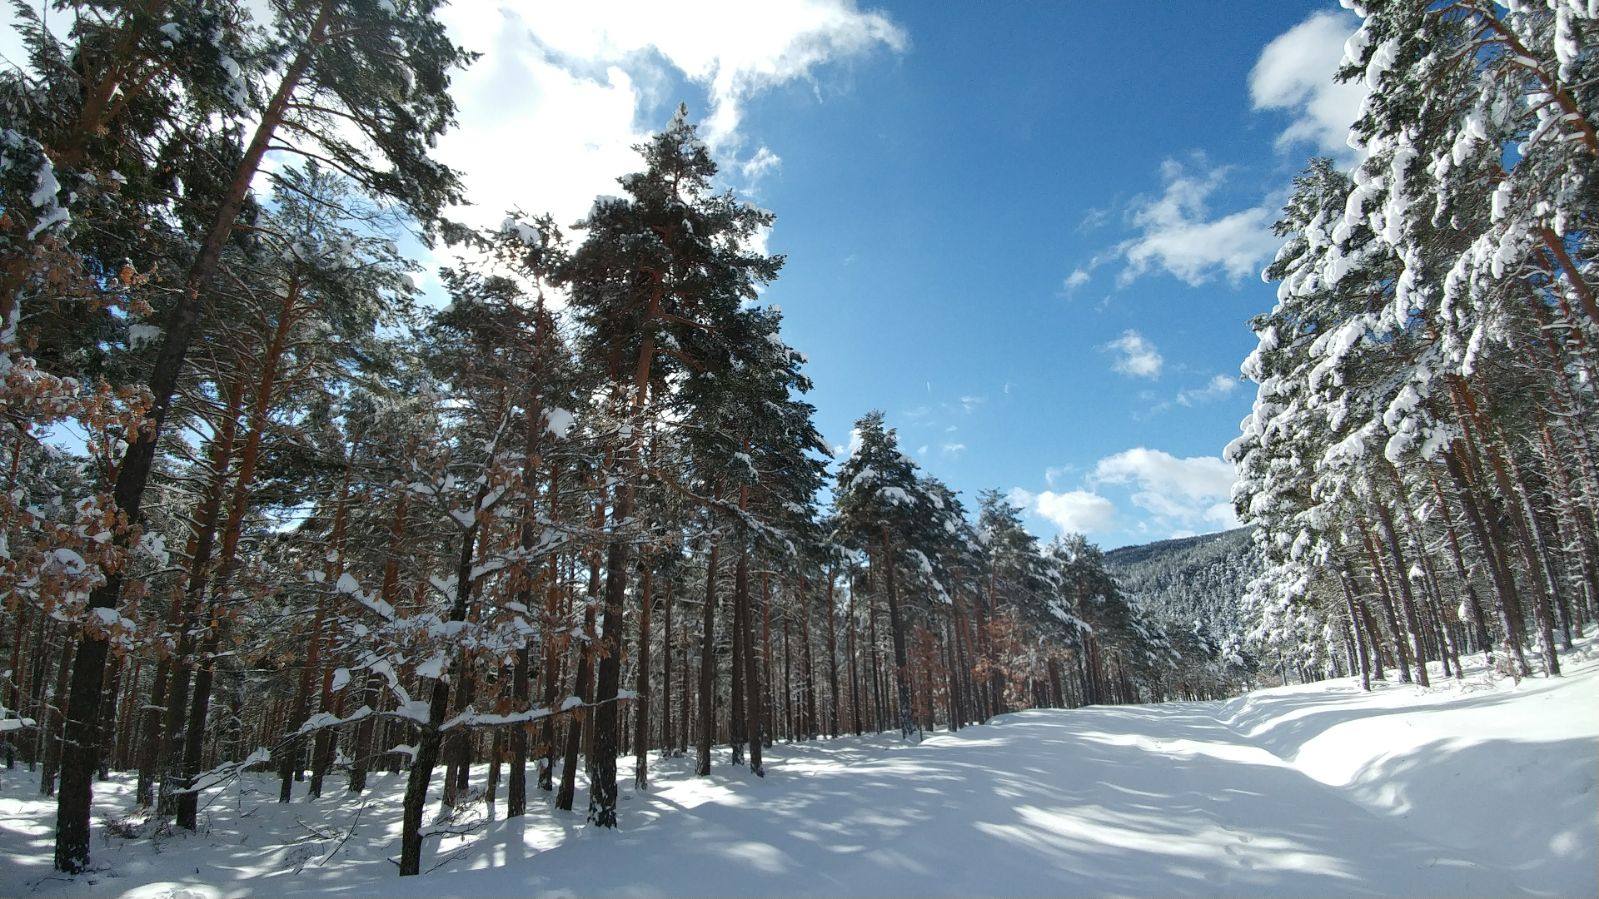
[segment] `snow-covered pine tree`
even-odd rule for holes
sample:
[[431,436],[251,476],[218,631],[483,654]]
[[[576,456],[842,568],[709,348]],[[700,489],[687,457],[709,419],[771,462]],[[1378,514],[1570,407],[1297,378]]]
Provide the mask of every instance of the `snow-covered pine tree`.
[[[199,23],[214,28],[205,38],[222,48],[216,64],[231,76],[222,87],[233,107],[228,113],[254,123],[249,138],[216,179],[224,185],[162,326],[161,344],[149,376],[150,425],[133,436],[118,467],[113,493],[118,511],[130,521],[137,521],[165,421],[202,317],[203,304],[268,149],[324,158],[366,189],[404,204],[420,223],[430,226],[441,207],[459,196],[454,174],[428,157],[430,141],[451,124],[454,106],[447,92],[450,71],[465,60],[464,52],[449,42],[430,2],[397,6],[372,0],[285,1],[271,5],[272,23],[250,23],[241,17],[205,16]],[[100,755],[100,701],[108,644],[88,633],[75,653],[65,734],[55,864],[62,871],[79,872],[87,865],[90,786]],[[122,572],[113,569],[90,597],[91,608],[117,610],[121,598]],[[162,44],[141,17],[131,16],[125,33],[139,46]],[[245,65],[232,58],[229,47],[245,47]],[[181,31],[188,23],[174,20],[164,36]]]
[[638,148],[647,168],[620,179],[626,198],[599,198],[583,223],[588,233],[561,274],[585,331],[581,352],[609,380],[609,411],[616,424],[611,455],[617,478],[605,564],[605,613],[597,679],[594,776],[589,815],[598,826],[616,826],[617,695],[620,687],[621,633],[634,538],[643,524],[635,519],[635,496],[643,476],[643,449],[652,385],[675,369],[695,370],[713,363],[691,355],[695,331],[715,335],[733,322],[743,301],[754,299],[758,287],[774,278],[783,260],[748,249],[750,239],[773,220],[770,213],[711,190],[717,169],[681,106],[668,127]]

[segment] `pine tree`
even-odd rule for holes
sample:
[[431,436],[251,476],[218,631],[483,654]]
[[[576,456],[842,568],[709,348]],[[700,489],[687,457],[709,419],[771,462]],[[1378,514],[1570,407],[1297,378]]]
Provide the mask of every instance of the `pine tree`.
[[641,523],[634,519],[652,385],[677,368],[692,370],[708,363],[691,355],[696,331],[714,335],[737,315],[740,301],[756,297],[756,288],[774,278],[782,260],[745,249],[751,237],[771,223],[771,214],[710,190],[716,167],[681,107],[667,128],[639,149],[647,169],[620,179],[626,199],[600,198],[583,224],[589,234],[561,275],[586,330],[582,354],[609,379],[611,412],[616,428],[611,454],[620,480],[613,502],[605,564],[605,610],[596,691],[594,779],[591,786],[590,820],[608,828],[616,825],[616,765],[622,622],[631,566],[631,542]]
[[[149,426],[131,440],[118,468],[114,494],[118,511],[130,521],[137,521],[165,419],[201,319],[203,295],[212,282],[266,152],[277,142],[299,153],[325,157],[366,188],[401,201],[423,222],[430,222],[441,206],[457,197],[454,175],[427,158],[427,142],[450,124],[454,108],[446,92],[449,71],[465,58],[446,38],[430,4],[396,7],[375,2],[295,4],[274,5],[274,38],[261,49],[261,59],[281,58],[284,67],[264,79],[265,104],[255,108],[249,84],[229,85],[241,113],[255,116],[255,127],[229,177],[163,326],[162,343],[148,382],[152,401]],[[65,735],[56,850],[56,868],[73,874],[88,864],[88,829],[92,774],[99,762],[101,688],[108,646],[90,634],[75,654]],[[114,569],[90,598],[91,608],[117,609],[123,576]],[[351,124],[378,152],[344,141],[333,121]],[[289,140],[277,141],[281,129]]]

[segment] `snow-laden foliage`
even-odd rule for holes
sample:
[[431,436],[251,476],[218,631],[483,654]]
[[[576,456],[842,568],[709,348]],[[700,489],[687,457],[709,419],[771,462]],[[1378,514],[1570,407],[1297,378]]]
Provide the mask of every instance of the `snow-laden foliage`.
[[1599,333],[1595,171],[1599,173],[1599,56],[1593,49],[1599,9],[1568,1],[1437,4],[1349,0],[1363,24],[1349,43],[1340,78],[1362,82],[1370,91],[1349,140],[1365,157],[1348,173],[1318,159],[1300,176],[1276,231],[1285,241],[1265,277],[1278,283],[1277,306],[1253,322],[1259,342],[1242,369],[1259,386],[1253,409],[1227,453],[1239,471],[1235,499],[1240,518],[1253,525],[1268,567],[1249,589],[1250,637],[1266,661],[1305,671],[1333,670],[1337,655],[1371,675],[1392,668],[1426,682],[1419,660],[1498,650],[1516,674],[1528,673],[1527,637],[1534,638],[1542,669],[1558,672],[1557,652],[1599,609],[1599,468],[1595,464],[1595,340]]

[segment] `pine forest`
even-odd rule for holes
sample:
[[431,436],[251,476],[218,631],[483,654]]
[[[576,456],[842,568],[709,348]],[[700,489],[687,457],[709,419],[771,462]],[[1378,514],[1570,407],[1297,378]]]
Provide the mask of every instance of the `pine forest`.
[[[1006,196],[949,180],[935,158],[977,141],[994,111],[926,85],[965,26],[924,10],[808,0],[769,21],[714,4],[576,5],[415,0],[16,0],[0,78],[0,849],[0,895],[490,894],[1590,894],[1598,889],[1599,642],[1599,6],[1588,0],[1356,0],[1272,13],[1294,29],[1209,22],[1250,89],[1240,116],[1304,109],[1282,136],[1246,129],[1209,145],[1259,144],[1252,208],[1220,216],[1230,165],[1168,145],[1159,198],[1115,154],[1120,124],[1104,121],[1103,174],[1054,165],[1061,183],[1116,178],[1121,212],[1064,209],[912,225],[924,209],[1003,206]],[[951,274],[983,253],[1031,252],[997,229],[1048,229],[1102,248],[1039,303],[1108,333],[1064,351],[1150,399],[1220,345],[1222,374],[1118,425],[1126,403],[1060,374],[1046,426],[995,419],[1026,376],[974,326],[962,361],[913,337],[954,303],[994,316],[1012,299],[979,283],[928,296],[887,276],[849,301],[834,287],[892,253]],[[639,103],[593,184],[540,147],[597,141],[578,123],[618,87]],[[1066,34],[1023,37],[1025,15],[1062,13],[1118,42],[1115,10],[998,10],[986,54],[1029,54]],[[818,120],[862,106],[851,155],[809,159],[785,103]],[[1183,310],[1184,338],[1107,315],[1201,283],[1224,299]],[[899,412],[924,390],[913,359],[993,378],[990,393]],[[1098,450],[1179,433],[1200,413],[1217,422],[1206,457]],[[560,193],[482,182],[467,154],[512,139],[501,152]],[[836,264],[805,248],[895,220],[906,232]],[[588,90],[518,133],[512,99],[560,82]],[[1096,141],[1041,57],[1062,98],[1014,114]],[[487,119],[465,92],[494,68],[520,84]],[[591,14],[607,23],[581,59],[559,24]],[[1313,135],[1320,97],[1349,106],[1324,145]],[[1334,32],[1317,79],[1299,76],[1317,28]],[[1125,84],[1126,115],[1181,115]],[[1048,471],[1047,488],[1013,487],[1015,454]],[[898,153],[901,175],[850,175],[876,152]],[[931,101],[948,131],[898,136]],[[847,222],[858,201],[902,218]],[[798,194],[769,185],[829,171]],[[1210,43],[1173,23],[1162,41]],[[946,194],[897,213],[896,196]],[[781,164],[756,128],[789,145]]]

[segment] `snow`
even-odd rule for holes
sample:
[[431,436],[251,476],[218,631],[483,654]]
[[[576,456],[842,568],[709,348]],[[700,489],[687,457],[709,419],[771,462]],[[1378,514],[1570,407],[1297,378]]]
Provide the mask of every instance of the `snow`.
[[442,674],[444,669],[447,664],[447,660],[444,654],[440,652],[435,654],[416,668],[416,673],[418,677],[429,679],[438,679]]
[[557,438],[564,438],[570,431],[576,418],[571,411],[559,407],[550,409],[546,416],[548,431]]
[[58,548],[53,551],[51,556],[55,564],[70,574],[75,575],[83,573],[87,568],[87,564],[80,554],[70,548]]
[[95,873],[70,881],[49,870],[54,801],[37,796],[36,774],[0,769],[0,895],[103,895],[384,894],[389,896],[571,894],[1205,894],[1594,895],[1599,834],[1593,761],[1599,751],[1599,657],[1591,640],[1567,658],[1566,678],[1513,683],[1478,671],[1431,689],[1384,683],[1368,695],[1351,678],[1265,690],[1224,702],[1028,711],[912,744],[887,736],[778,745],[767,751],[765,779],[726,766],[726,748],[718,748],[711,778],[692,777],[692,758],[652,760],[653,790],[641,793],[622,777],[621,829],[607,834],[583,826],[584,812],[551,812],[542,793],[530,791],[530,815],[508,822],[484,816],[480,802],[457,813],[479,816],[470,835],[429,838],[421,877],[399,879],[393,867],[406,774],[373,773],[365,796],[351,796],[338,785],[311,801],[297,782],[293,803],[279,805],[271,773],[249,774],[206,796],[200,833],[123,838],[103,831],[106,819],[128,815],[134,778],[121,773],[95,786]]
[[130,348],[136,350],[144,346],[151,345],[160,340],[163,331],[157,326],[141,323],[137,323],[130,326],[128,332],[128,344]]
[[[27,236],[28,241],[34,241],[39,235],[70,221],[70,214],[59,202],[60,186],[52,162],[40,152],[35,175],[35,186],[29,198],[31,204],[40,211],[38,220]],[[26,142],[37,148],[37,144],[8,129],[4,133],[4,147],[16,147]],[[0,170],[9,167],[9,162],[0,154]]]

